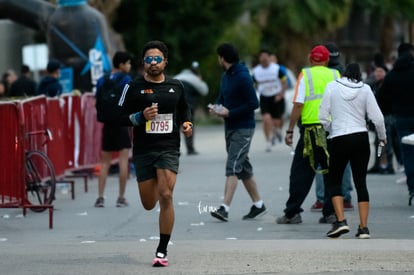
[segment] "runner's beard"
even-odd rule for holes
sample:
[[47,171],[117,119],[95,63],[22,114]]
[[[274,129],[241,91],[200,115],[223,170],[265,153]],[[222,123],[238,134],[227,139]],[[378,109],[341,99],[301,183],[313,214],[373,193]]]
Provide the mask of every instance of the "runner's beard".
[[162,73],[163,75],[163,70],[161,69],[159,69],[155,67],[151,67],[147,70],[147,74],[153,77],[156,77],[161,75]]

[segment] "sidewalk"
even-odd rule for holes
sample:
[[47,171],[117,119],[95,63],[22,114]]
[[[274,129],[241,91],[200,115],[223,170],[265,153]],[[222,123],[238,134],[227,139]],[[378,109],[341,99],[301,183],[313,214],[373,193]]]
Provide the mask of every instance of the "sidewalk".
[[[84,193],[82,180],[78,180],[76,186],[76,199],[72,201],[69,194],[63,194],[58,190],[54,216],[54,230],[49,230],[47,226],[47,212],[39,214],[30,212],[22,219],[20,209],[0,209],[0,274],[7,274],[179,274],[324,274],[331,271],[337,274],[381,274],[414,273],[414,207],[408,207],[407,187],[403,184],[397,184],[396,180],[403,175],[369,175],[368,180],[371,202],[369,226],[372,236],[371,240],[358,240],[354,236],[358,223],[358,211],[345,212],[352,231],[339,239],[329,240],[324,236],[331,226],[318,224],[321,214],[308,211],[316,197],[313,188],[304,204],[303,223],[296,225],[277,225],[274,219],[282,213],[288,195],[289,171],[291,160],[290,148],[283,144],[277,144],[270,153],[266,153],[261,127],[258,123],[250,155],[259,189],[269,211],[266,215],[254,221],[244,221],[240,218],[249,211],[251,204],[242,184],[238,187],[232,204],[228,223],[220,223],[209,216],[209,210],[220,205],[223,196],[225,151],[223,126],[197,127],[195,142],[199,156],[186,156],[184,146],[177,183],[174,193],[176,221],[169,251],[170,267],[161,269],[151,268],[151,263],[158,241],[158,209],[145,212],[140,203],[135,178],[131,177],[128,183],[126,196],[130,204],[129,208],[116,208],[117,190],[117,177],[110,177],[107,184],[105,208],[99,209],[93,207],[97,194],[97,178],[91,179],[88,193]],[[354,190],[353,201],[356,207],[356,195]]]

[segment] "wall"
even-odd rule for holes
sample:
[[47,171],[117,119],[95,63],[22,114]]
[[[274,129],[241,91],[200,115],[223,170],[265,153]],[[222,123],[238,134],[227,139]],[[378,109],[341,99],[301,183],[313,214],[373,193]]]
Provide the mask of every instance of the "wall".
[[34,43],[33,39],[35,31],[21,25],[14,23],[10,20],[0,20],[0,36],[2,41],[1,43],[2,45],[0,53],[0,73],[2,74],[8,69],[14,69],[18,73],[20,69],[22,62],[22,47],[25,45]]

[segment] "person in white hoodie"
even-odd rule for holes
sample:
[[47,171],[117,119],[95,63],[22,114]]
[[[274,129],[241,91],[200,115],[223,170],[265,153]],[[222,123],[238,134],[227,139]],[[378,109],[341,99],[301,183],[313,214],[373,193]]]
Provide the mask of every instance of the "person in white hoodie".
[[319,119],[325,130],[329,133],[328,138],[328,149],[330,157],[329,166],[331,179],[328,185],[330,191],[337,220],[332,226],[332,228],[327,234],[328,237],[335,238],[350,231],[344,215],[342,188],[341,187],[344,170],[348,162],[350,162],[356,191],[358,199],[358,206],[360,221],[356,237],[363,239],[371,238],[367,224],[369,208],[369,195],[366,183],[367,168],[370,157],[370,146],[367,126],[366,117],[372,121],[375,126],[379,140],[386,145],[386,133],[383,116],[370,87],[362,82],[361,73],[359,65],[355,63],[352,63],[347,66],[342,78],[328,83],[320,106]]

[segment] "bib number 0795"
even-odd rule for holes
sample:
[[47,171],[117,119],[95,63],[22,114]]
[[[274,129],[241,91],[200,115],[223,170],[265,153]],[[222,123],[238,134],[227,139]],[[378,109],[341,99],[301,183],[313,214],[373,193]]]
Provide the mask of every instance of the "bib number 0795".
[[153,133],[162,134],[171,133],[173,129],[172,130],[173,127],[172,114],[159,114],[155,119],[147,121],[146,126],[146,132],[149,133]]
[[151,132],[168,132],[169,128],[169,121],[151,121]]

